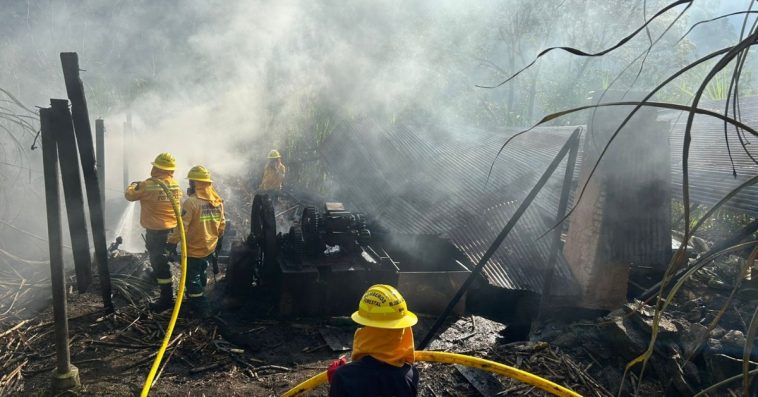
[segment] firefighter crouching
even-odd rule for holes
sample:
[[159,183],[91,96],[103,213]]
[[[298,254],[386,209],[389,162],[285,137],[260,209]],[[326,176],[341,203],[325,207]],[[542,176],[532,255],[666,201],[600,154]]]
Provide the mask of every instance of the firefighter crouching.
[[263,175],[259,189],[269,196],[272,200],[275,203],[279,193],[281,191],[286,172],[286,168],[282,161],[282,157],[278,150],[274,150],[269,151],[268,160],[264,168]]
[[168,186],[176,200],[180,200],[182,195],[178,183],[174,180],[173,175],[176,165],[176,160],[172,154],[166,152],[158,155],[152,163],[151,177],[141,182],[133,182],[126,188],[125,197],[128,201],[140,201],[140,224],[146,229],[145,240],[150,262],[154,276],[160,288],[160,298],[150,304],[150,309],[157,312],[161,312],[173,306],[173,299],[172,280],[167,249],[167,239],[171,230],[177,226],[177,220],[171,202],[161,187],[155,180],[160,180]]
[[391,396],[399,397],[416,396],[419,378],[418,370],[413,366],[415,352],[412,328],[418,321],[416,315],[408,310],[406,302],[396,289],[388,285],[374,285],[365,292],[359,304],[359,309],[351,315],[354,322],[365,326],[356,330],[354,337],[351,363],[347,364],[343,358],[332,363],[327,372],[330,384],[330,397],[368,397]]
[[[193,315],[202,318],[208,318],[211,314],[210,305],[204,293],[204,288],[207,282],[206,270],[211,256],[214,252],[225,227],[223,201],[213,187],[210,173],[205,167],[198,165],[189,170],[188,176],[190,187],[188,191],[188,197],[182,206],[182,219],[184,226],[187,243],[187,267],[186,288],[189,304]],[[175,251],[180,236],[177,229],[167,238],[170,245],[169,249]]]

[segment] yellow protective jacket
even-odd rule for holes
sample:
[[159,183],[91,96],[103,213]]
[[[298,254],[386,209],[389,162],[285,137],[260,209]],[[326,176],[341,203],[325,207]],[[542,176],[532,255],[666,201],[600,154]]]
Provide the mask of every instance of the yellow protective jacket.
[[[223,201],[208,182],[195,182],[195,192],[183,203],[182,212],[182,220],[184,225],[187,242],[187,256],[195,258],[205,258],[215,251],[219,236],[223,235],[225,225]],[[180,241],[180,236],[176,228],[167,239],[169,243],[176,244]]]
[[265,165],[262,181],[260,187],[261,190],[280,190],[282,186],[285,176],[286,171],[286,167],[282,164],[278,163],[275,169]]
[[[140,213],[140,223],[144,228],[154,230],[165,230],[177,227],[177,221],[172,204],[159,184],[150,178],[142,182],[134,183],[127,187],[125,194],[125,198],[129,201],[140,201],[141,208]],[[179,185],[173,178],[173,171],[165,171],[154,167],[151,173],[151,177],[159,179],[167,185],[176,199],[181,200],[182,194]]]

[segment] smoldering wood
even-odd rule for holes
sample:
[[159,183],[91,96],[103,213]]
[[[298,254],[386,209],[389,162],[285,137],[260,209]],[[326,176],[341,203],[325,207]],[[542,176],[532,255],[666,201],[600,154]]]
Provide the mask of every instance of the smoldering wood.
[[98,178],[92,133],[83,85],[79,74],[78,53],[61,53],[60,55],[67,93],[71,103],[71,112],[81,163],[86,189],[96,260],[103,303],[107,311],[112,311],[113,307],[110,275],[108,267],[108,258],[103,207],[103,198]]
[[50,127],[55,138],[58,148],[59,160],[67,214],[76,274],[78,291],[82,293],[87,290],[92,281],[89,237],[84,208],[84,202],[80,177],[78,155],[71,116],[68,106],[68,101],[60,99],[51,99],[51,105],[52,111]]

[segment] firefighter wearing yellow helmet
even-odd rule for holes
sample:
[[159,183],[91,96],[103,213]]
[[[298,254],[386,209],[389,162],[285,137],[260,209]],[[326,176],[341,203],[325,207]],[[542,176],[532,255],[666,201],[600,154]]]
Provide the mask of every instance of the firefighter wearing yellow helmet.
[[173,297],[172,282],[167,249],[167,238],[171,230],[177,226],[177,221],[172,204],[163,190],[156,180],[160,180],[168,186],[175,198],[179,200],[182,195],[178,184],[172,176],[176,168],[176,160],[172,154],[165,152],[159,154],[152,163],[151,177],[141,182],[132,182],[125,191],[126,201],[140,201],[140,223],[146,229],[145,240],[150,262],[154,276],[160,287],[160,298],[150,305],[151,309],[159,312],[170,308],[173,304]]
[[[187,177],[189,181],[188,197],[182,205],[182,220],[184,225],[187,244],[187,271],[186,284],[188,300],[192,311],[197,317],[206,318],[210,316],[210,306],[204,291],[207,281],[206,271],[209,261],[214,253],[225,228],[223,201],[213,187],[210,172],[204,166],[198,165],[191,168]],[[180,238],[179,232],[175,230],[168,238],[170,249],[175,250]]]
[[282,161],[282,157],[279,151],[273,148],[268,155],[268,160],[264,168],[263,175],[259,189],[270,196],[274,202],[275,202],[279,192],[282,188],[286,172],[286,168]]
[[380,284],[372,286],[363,294],[357,311],[352,314],[353,321],[364,326],[355,331],[351,363],[346,364],[344,359],[338,360],[329,365],[330,397],[361,396],[371,397],[386,396],[395,396],[399,397],[416,396],[419,377],[418,371],[413,365],[415,352],[412,328],[418,321],[416,315],[408,310],[406,302],[400,293],[392,286]]

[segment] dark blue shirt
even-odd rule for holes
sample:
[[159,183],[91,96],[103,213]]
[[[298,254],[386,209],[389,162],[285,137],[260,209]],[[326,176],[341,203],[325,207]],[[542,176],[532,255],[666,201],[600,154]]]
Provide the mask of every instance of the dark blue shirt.
[[333,374],[329,397],[416,397],[419,378],[418,370],[408,363],[401,367],[396,367],[377,360],[370,356],[366,356],[361,359],[339,367]]

